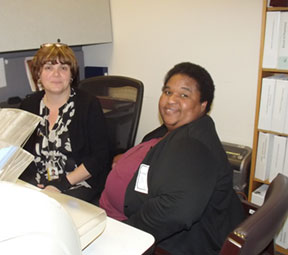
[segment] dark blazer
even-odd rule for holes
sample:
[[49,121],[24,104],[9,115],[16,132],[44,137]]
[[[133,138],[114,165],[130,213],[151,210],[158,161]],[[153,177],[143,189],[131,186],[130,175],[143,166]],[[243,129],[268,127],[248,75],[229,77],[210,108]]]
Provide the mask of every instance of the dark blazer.
[[[69,130],[73,157],[78,165],[83,164],[92,176],[86,181],[92,186],[94,194],[100,194],[104,188],[105,182],[109,169],[109,153],[107,131],[101,106],[98,99],[81,90],[76,90],[75,103],[75,113],[71,122],[68,128]],[[35,114],[39,115],[40,102],[44,95],[44,90],[33,94],[24,100],[21,105],[20,108]],[[36,129],[35,131],[26,144],[24,148],[33,154],[35,144],[37,137]],[[27,181],[31,178],[32,171],[36,172],[33,168],[34,163],[32,162],[28,168],[22,175],[20,178]]]
[[[213,120],[207,115],[191,123],[174,130],[149,151],[142,163],[149,165],[148,180],[148,195],[135,191],[137,172],[131,181],[126,191],[124,209],[125,214],[128,218],[127,223],[152,234],[155,238],[158,245],[174,255],[194,254],[205,255],[218,254],[224,240],[228,234],[243,218],[242,206],[238,197],[233,189],[232,178],[233,173],[224,150],[216,132]],[[165,127],[161,126],[152,136],[157,137],[166,133]]]

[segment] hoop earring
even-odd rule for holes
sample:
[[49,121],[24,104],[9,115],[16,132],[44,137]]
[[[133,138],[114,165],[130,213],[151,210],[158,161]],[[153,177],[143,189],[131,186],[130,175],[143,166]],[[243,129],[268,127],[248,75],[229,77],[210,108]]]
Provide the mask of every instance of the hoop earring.
[[41,82],[40,77],[37,81],[37,84],[38,90],[43,90],[43,86]]

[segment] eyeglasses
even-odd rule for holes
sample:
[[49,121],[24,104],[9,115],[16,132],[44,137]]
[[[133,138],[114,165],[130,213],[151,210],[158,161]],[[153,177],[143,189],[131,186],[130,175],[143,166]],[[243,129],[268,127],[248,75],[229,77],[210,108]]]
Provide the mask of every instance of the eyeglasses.
[[56,48],[64,47],[68,47],[68,45],[63,43],[47,43],[40,45],[40,48],[49,47],[58,47]]

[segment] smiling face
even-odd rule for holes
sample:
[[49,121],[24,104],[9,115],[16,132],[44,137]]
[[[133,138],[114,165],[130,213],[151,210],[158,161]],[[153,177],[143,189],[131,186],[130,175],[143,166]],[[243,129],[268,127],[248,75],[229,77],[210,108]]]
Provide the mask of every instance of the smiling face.
[[208,101],[200,102],[200,93],[196,80],[186,75],[182,74],[176,74],[171,77],[163,88],[163,91],[159,101],[159,108],[160,114],[164,123],[170,132],[171,131],[181,126],[189,123],[192,121],[197,119],[205,114],[206,105]]
[[50,62],[45,63],[42,68],[40,72],[40,77],[41,83],[46,93],[56,94],[69,93],[70,93],[71,73],[70,66],[67,64],[62,64],[57,61],[57,63],[53,64]]

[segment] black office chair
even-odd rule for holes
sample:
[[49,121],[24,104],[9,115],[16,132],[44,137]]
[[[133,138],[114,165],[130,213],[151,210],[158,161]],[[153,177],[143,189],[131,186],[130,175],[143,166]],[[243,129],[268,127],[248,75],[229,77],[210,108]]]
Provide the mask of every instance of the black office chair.
[[112,76],[96,76],[82,80],[79,84],[79,88],[88,92],[94,95],[99,99],[103,109],[107,124],[110,141],[111,153],[111,157],[124,152],[134,146],[141,111],[142,105],[144,87],[141,81],[128,77],[110,75]]
[[[269,186],[265,198],[264,204],[260,207],[257,206],[247,201],[241,201],[248,216],[234,231],[229,234],[224,243],[221,250],[220,255],[253,255],[264,254],[275,255],[274,238],[280,229],[284,222],[288,213],[288,178],[282,174],[278,174]],[[256,211],[255,213],[251,215],[251,210]]]

